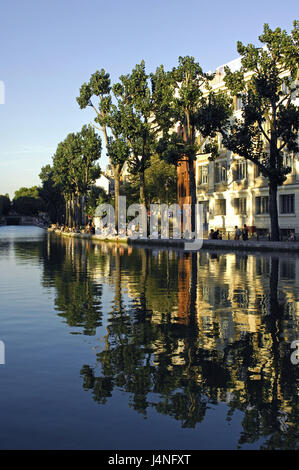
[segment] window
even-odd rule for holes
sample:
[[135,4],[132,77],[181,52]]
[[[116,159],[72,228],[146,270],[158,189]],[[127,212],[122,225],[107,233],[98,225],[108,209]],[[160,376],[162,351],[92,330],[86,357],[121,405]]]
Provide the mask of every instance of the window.
[[295,213],[295,199],[294,194],[290,194],[286,195],[280,195],[280,213],[282,214],[286,214]]
[[235,172],[235,179],[237,180],[241,180],[246,178],[247,176],[247,162],[243,160],[237,160],[235,163],[236,167]]
[[269,212],[269,198],[270,197],[266,196],[255,197],[256,209],[256,214],[268,214]]
[[221,135],[222,134],[218,134],[218,142],[217,140],[219,150],[225,150],[225,148],[223,144],[223,139]]
[[293,172],[295,167],[294,162],[294,155],[285,153],[283,156],[283,166],[286,167],[290,167],[291,169],[291,173]]
[[242,98],[243,97],[237,97],[236,100],[236,110],[241,110],[243,105]]
[[255,177],[263,177],[263,174],[260,168],[260,166],[259,168],[256,164],[255,169]]
[[208,165],[204,165],[199,167],[199,184],[204,184],[208,183]]
[[224,199],[219,199],[215,200],[215,215],[226,215],[226,200]]
[[246,214],[247,210],[247,203],[246,198],[236,198],[234,199],[233,200],[233,205],[235,210],[235,214]]
[[287,82],[283,82],[281,85],[281,90],[283,94],[288,94],[290,90],[287,84],[285,83]]
[[226,182],[227,178],[227,163],[225,162],[216,162],[215,165],[215,182],[218,183],[222,182]]

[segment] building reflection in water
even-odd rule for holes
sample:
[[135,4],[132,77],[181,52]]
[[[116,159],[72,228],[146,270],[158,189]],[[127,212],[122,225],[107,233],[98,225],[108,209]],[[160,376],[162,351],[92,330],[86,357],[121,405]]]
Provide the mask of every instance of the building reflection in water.
[[[103,346],[96,354],[94,364],[84,364],[80,372],[84,389],[90,391],[94,400],[103,406],[113,395],[114,389],[126,392],[128,405],[145,416],[149,408],[180,421],[183,427],[192,428],[205,419],[206,413],[211,404],[226,403],[228,421],[237,409],[243,413],[242,432],[238,439],[240,446],[263,439],[263,448],[297,448],[298,396],[298,366],[292,364],[290,344],[299,337],[299,258],[282,255],[215,253],[204,251],[196,253],[135,249],[109,244],[92,244],[76,240],[54,237],[44,259],[45,269],[44,282],[56,287],[56,308],[70,325],[82,328],[82,334],[103,336]],[[113,296],[109,311],[103,310],[103,285],[108,286]],[[107,318],[105,330],[102,326],[103,318]]]

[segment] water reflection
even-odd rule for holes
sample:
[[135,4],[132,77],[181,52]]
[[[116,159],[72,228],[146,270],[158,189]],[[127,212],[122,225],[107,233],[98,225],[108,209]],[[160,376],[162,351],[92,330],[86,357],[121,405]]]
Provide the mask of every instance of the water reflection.
[[[94,364],[84,364],[80,372],[84,389],[90,391],[94,400],[103,406],[116,390],[126,392],[128,405],[145,416],[150,408],[179,420],[183,428],[193,428],[204,419],[211,404],[225,403],[227,407],[227,420],[231,420],[235,410],[243,412],[242,431],[238,439],[240,448],[246,443],[253,443],[263,437],[262,448],[296,448],[298,411],[298,367],[290,363],[290,343],[299,337],[298,307],[299,291],[296,281],[299,275],[299,259],[286,256],[243,255],[202,252],[189,254],[184,252],[156,251],[120,247],[112,244],[96,245],[70,239],[62,239],[54,236],[48,245],[44,258],[44,283],[56,288],[56,309],[69,325],[80,327],[85,335],[95,335],[104,315],[108,315],[103,348],[96,352]],[[113,297],[109,311],[102,312],[103,285],[108,285]]]
[[[109,244],[95,244],[85,241],[49,235],[45,240],[39,239],[29,244],[22,240],[14,243],[14,255],[18,264],[34,258],[43,268],[42,285],[55,290],[55,311],[71,329],[71,333],[93,337],[99,346],[94,350],[94,360],[83,364],[79,372],[83,388],[100,407],[110,402],[118,391],[122,392],[123,406],[128,406],[145,417],[153,410],[162,418],[168,416],[180,422],[182,427],[197,430],[198,424],[207,420],[208,409],[218,404],[226,406],[226,421],[230,422],[236,412],[242,413],[242,431],[236,436],[239,447],[252,443],[267,449],[297,449],[298,393],[298,367],[290,362],[292,340],[299,339],[299,258],[284,255],[238,254],[207,252],[191,253],[137,249]],[[223,426],[220,416],[216,426]]]

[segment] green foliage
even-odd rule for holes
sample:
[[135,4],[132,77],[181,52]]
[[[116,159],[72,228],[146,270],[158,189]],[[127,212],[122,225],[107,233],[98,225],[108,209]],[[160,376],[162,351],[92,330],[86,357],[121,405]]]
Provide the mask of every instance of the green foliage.
[[51,221],[52,222],[56,223],[57,221],[61,223],[64,210],[64,201],[62,193],[62,187],[58,184],[56,185],[53,178],[54,174],[53,166],[49,165],[42,167],[39,177],[42,182],[42,186],[39,189],[39,195],[44,205],[45,209],[48,214]]
[[100,168],[97,162],[100,157],[102,145],[101,139],[96,133],[94,127],[84,125],[79,133],[70,133],[63,142],[59,143],[55,154],[53,158],[53,182],[60,190],[64,197],[66,205],[66,217],[65,222],[69,225],[81,225],[84,223],[83,216],[83,209],[82,205],[86,194],[100,174]]
[[156,131],[152,121],[154,100],[152,82],[149,75],[146,73],[144,61],[136,65],[130,74],[120,76],[120,82],[114,85],[113,90],[114,94],[117,99],[122,133],[129,147],[131,155],[128,161],[129,171],[133,174],[138,174],[140,181],[140,199],[142,203],[146,203],[146,191],[144,179],[144,173],[150,164],[150,157],[155,153]]
[[[299,23],[295,21],[293,30],[290,35],[279,28],[271,30],[268,24],[264,24],[264,32],[259,38],[264,47],[257,47],[251,44],[245,46],[239,41],[237,45],[238,51],[241,56],[241,69],[232,73],[227,66],[224,80],[231,96],[215,95],[212,91],[202,108],[200,115],[201,125],[201,131],[204,136],[213,136],[218,132],[222,133],[223,144],[228,150],[249,160],[256,164],[264,176],[268,179],[270,192],[270,210],[272,239],[278,239],[279,235],[277,204],[277,186],[282,185],[286,179],[286,175],[290,172],[290,168],[283,165],[283,151],[298,152],[299,110],[294,101],[299,89],[298,81],[299,75],[299,50],[298,45]],[[231,102],[231,97],[242,98],[242,112],[239,118],[232,115]]]
[[22,187],[16,191],[15,190],[14,199],[15,200],[21,197],[29,197],[37,199],[39,198],[39,190],[38,186],[34,186],[29,188],[23,187]]
[[[150,160],[150,166],[145,171],[145,184],[147,199],[147,205],[158,202],[163,203],[171,203],[176,202],[177,184],[177,175],[176,168],[162,160],[157,155],[153,155]],[[138,202],[138,198],[139,180],[138,175],[131,175],[129,182],[122,187],[121,193],[127,196],[127,202],[134,203]]]
[[[102,133],[104,137],[108,156],[113,170],[115,185],[115,208],[116,220],[118,220],[118,201],[119,195],[120,173],[125,161],[129,158],[130,151],[123,134],[123,130],[120,110],[112,101],[110,75],[102,69],[101,72],[97,71],[92,75],[88,84],[83,84],[80,90],[80,96],[76,99],[81,108],[88,106],[92,106],[96,113],[95,121],[100,127],[96,126]],[[90,100],[96,96],[98,102],[96,107]]]
[[124,138],[120,137],[117,139],[112,138],[114,137],[108,137],[107,153],[111,159],[111,160],[114,164],[115,165],[119,165],[122,167],[124,163],[128,158],[130,154],[130,150]]
[[[226,69],[225,82],[231,93],[236,96],[242,96],[243,103],[242,118],[234,121],[224,132],[224,146],[259,165],[262,172],[273,184],[280,185],[286,180],[286,174],[291,170],[283,167],[282,158],[284,149],[293,152],[298,152],[297,138],[299,126],[299,111],[292,101],[299,88],[295,81],[298,76],[299,53],[298,46],[298,22],[294,22],[294,29],[290,35],[278,28],[271,30],[268,24],[264,24],[264,32],[259,38],[265,47],[259,48],[250,44],[246,46],[238,41],[238,52],[242,57],[241,61],[242,65],[241,70],[233,73]],[[246,80],[247,75],[251,73],[251,78]],[[269,131],[264,125],[268,125]]]
[[[90,80],[88,84],[84,83],[80,89],[80,94],[77,98],[77,101],[81,109],[90,106],[95,110],[96,114],[95,122],[99,124],[105,140],[108,155],[113,166],[120,165],[120,169],[128,157],[129,151],[124,144],[124,140],[122,136],[122,131],[120,119],[120,113],[116,106],[112,105],[111,84],[110,75],[103,69],[100,70],[91,75]],[[97,99],[97,106],[93,104],[92,100],[95,96]],[[120,142],[117,142],[119,138]]]
[[81,132],[68,134],[65,140],[58,145],[57,150],[53,158],[53,178],[55,183],[60,185],[64,194],[76,193],[81,195],[86,194],[88,190],[100,174],[100,169],[97,161],[101,154],[101,140],[94,130],[92,126],[83,126]]
[[11,204],[10,199],[8,195],[0,195],[0,217],[3,215],[8,215],[10,210]]
[[[161,130],[162,136],[158,143],[157,150],[161,157],[167,161],[176,164],[185,156],[191,161],[195,160],[199,149],[197,138],[197,134],[200,129],[200,108],[202,104],[202,87],[213,77],[204,73],[199,64],[195,61],[194,57],[187,56],[183,57],[179,57],[178,66],[166,75],[161,68],[157,69],[156,74],[153,78],[157,92],[157,97],[162,99],[162,110],[159,110],[159,104],[156,105],[156,118]],[[178,134],[174,135],[172,131],[178,124]],[[165,109],[167,118],[163,118],[163,109]]]
[[34,216],[38,215],[39,212],[45,210],[45,207],[41,198],[40,199],[39,190],[38,186],[34,186],[29,188],[23,187],[16,191],[14,196],[13,203],[13,208],[17,213],[21,215]]
[[96,186],[92,186],[88,193],[87,198],[87,200],[85,210],[86,215],[90,215],[94,216],[95,210],[98,205],[101,204],[109,202],[109,198],[107,194],[105,193],[104,189]]

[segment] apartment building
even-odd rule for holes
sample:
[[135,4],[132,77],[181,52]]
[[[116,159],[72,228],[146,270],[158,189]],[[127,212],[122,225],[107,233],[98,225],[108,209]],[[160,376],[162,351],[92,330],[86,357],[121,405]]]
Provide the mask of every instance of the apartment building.
[[[222,144],[220,135],[218,138],[219,155],[215,161],[209,161],[210,154],[201,154],[197,156],[195,172],[196,176],[197,202],[203,205],[204,221],[205,230],[216,229],[226,232],[233,232],[235,226],[242,227],[245,223],[251,227],[255,227],[258,234],[267,234],[270,228],[269,205],[269,192],[267,179],[262,176],[256,165],[227,150]],[[279,223],[282,235],[287,237],[291,231],[299,234],[299,156],[285,152],[283,157],[285,166],[289,166],[291,170],[285,182],[278,190],[278,201]],[[178,168],[178,192],[180,205],[188,202],[188,173],[187,162],[183,162]],[[212,88],[214,92],[225,91],[224,74],[224,65],[216,69],[215,77],[212,82]],[[235,116],[241,115],[242,100],[238,98],[234,99]],[[226,64],[233,72],[240,67],[240,58]]]

